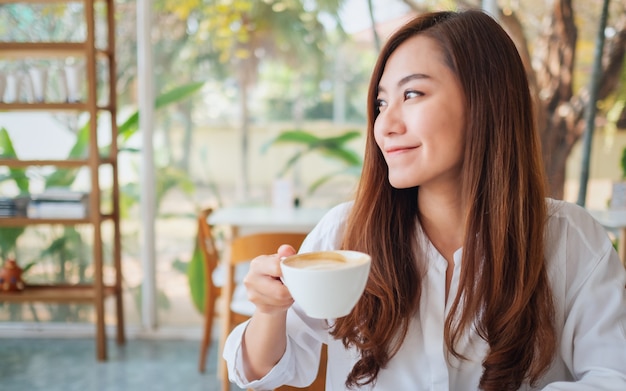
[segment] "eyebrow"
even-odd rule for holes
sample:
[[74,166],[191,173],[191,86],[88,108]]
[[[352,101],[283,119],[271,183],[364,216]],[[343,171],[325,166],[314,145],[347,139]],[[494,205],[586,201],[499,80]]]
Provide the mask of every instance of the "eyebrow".
[[[416,73],[405,76],[398,81],[397,86],[400,87],[405,84],[412,80],[426,79],[430,79],[432,78],[428,75],[420,73]],[[379,85],[378,87],[378,91],[385,91],[385,89]]]

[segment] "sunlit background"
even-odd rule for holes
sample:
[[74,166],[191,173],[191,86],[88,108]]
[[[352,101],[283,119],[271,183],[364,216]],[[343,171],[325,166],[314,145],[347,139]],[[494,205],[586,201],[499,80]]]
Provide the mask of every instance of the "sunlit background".
[[[343,162],[312,151],[286,169],[287,160],[294,154],[307,148],[306,144],[281,145],[269,143],[285,131],[300,130],[322,137],[335,137],[355,130],[361,134],[341,147],[363,155],[366,86],[379,46],[400,22],[422,10],[457,8],[456,1],[340,0],[154,0],[152,40],[155,96],[172,98],[155,109],[153,148],[155,152],[157,218],[155,228],[158,331],[197,338],[202,316],[191,299],[187,270],[195,246],[197,212],[204,206],[269,205],[273,181],[280,177],[291,181],[301,206],[328,207],[350,198],[358,177]],[[90,227],[27,227],[11,242],[0,223],[0,252],[3,258],[14,255],[20,265],[33,264],[23,278],[36,282],[90,281]],[[141,233],[141,129],[135,125],[120,138],[120,172],[122,207],[122,254],[126,324],[130,331],[141,332],[141,287],[143,279]],[[622,64],[615,73],[613,87],[599,102],[591,158],[587,208],[604,209],[611,198],[612,183],[623,178],[621,155],[626,144],[624,112],[626,69]],[[63,159],[68,157],[86,118],[72,113],[19,112],[0,112],[0,128],[5,129],[19,159]],[[80,3],[23,4],[0,4],[0,41],[84,40],[83,8]],[[137,76],[137,4],[133,1],[116,1],[118,125],[127,121],[138,108]],[[577,34],[570,95],[547,113],[565,118],[577,111],[590,81],[601,1],[575,1]],[[89,324],[93,319],[92,305],[26,304],[0,303],[0,321],[3,327],[57,329],[59,325]],[[552,1],[498,1],[504,23],[517,18],[530,55],[539,56],[549,40]],[[581,116],[575,117],[573,131],[547,155],[560,156],[565,180],[552,186],[553,195],[576,202],[581,168]],[[24,75],[32,68],[43,67],[49,70],[47,95],[60,97],[61,71],[70,65],[84,66],[79,59],[0,59],[1,75]],[[625,3],[613,1],[605,36],[609,40],[625,32]],[[555,63],[552,76],[537,70],[538,94],[551,94],[554,83],[564,83],[565,64]],[[42,192],[50,183],[45,179],[56,169],[47,167],[28,169],[29,192]],[[0,167],[0,197],[15,197],[18,191],[7,167]],[[89,190],[88,174],[79,172],[69,186],[75,190]],[[104,134],[98,143],[104,147],[111,142]],[[540,59],[533,57],[532,66],[543,69]],[[105,244],[105,257],[110,261],[110,247]],[[100,117],[102,127],[112,118]],[[318,186],[317,181],[326,175],[329,179]],[[29,99],[23,90],[17,99]]]

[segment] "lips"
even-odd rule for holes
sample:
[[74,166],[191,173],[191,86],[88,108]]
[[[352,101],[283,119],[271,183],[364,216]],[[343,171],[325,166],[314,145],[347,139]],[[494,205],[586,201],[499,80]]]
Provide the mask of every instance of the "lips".
[[389,155],[399,154],[405,152],[418,148],[420,146],[397,146],[395,147],[389,147],[385,149],[385,153]]

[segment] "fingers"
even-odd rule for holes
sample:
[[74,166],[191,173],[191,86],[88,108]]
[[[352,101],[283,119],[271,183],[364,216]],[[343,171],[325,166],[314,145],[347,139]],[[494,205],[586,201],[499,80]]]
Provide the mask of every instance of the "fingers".
[[[294,302],[288,290],[279,279],[282,274],[280,268],[280,261],[281,255],[276,254],[272,255],[263,255],[257,257],[251,261],[250,268],[243,282],[247,290],[249,300],[254,303],[258,311],[269,313],[285,312],[291,305]],[[289,246],[281,246],[282,254],[289,255],[296,251]]]
[[281,310],[286,310],[293,302],[291,295],[285,285],[280,280],[273,278],[266,278],[257,281],[255,285],[254,289],[248,289],[248,298],[258,307],[260,307],[266,311]]
[[285,257],[290,256],[296,254],[296,251],[292,246],[288,245],[284,244],[286,245],[282,245],[279,247],[277,252],[280,257]]

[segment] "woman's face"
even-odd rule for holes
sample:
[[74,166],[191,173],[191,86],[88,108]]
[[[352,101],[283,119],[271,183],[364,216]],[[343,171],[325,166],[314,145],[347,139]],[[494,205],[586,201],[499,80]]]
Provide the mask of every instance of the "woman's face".
[[396,188],[407,188],[418,186],[459,185],[465,138],[464,117],[465,102],[458,79],[444,62],[442,53],[433,39],[418,35],[403,42],[390,56],[385,66],[378,88],[377,105],[380,112],[374,123],[374,136],[388,166],[389,183]]

